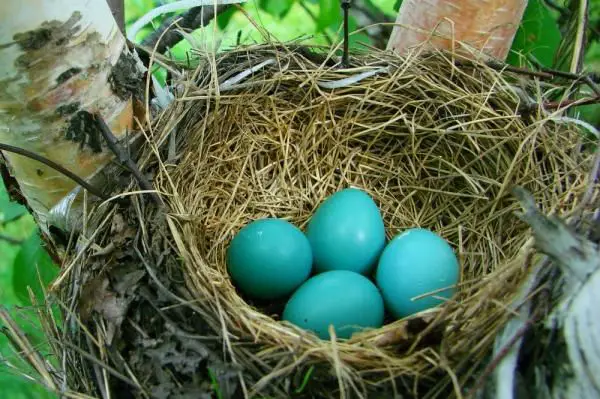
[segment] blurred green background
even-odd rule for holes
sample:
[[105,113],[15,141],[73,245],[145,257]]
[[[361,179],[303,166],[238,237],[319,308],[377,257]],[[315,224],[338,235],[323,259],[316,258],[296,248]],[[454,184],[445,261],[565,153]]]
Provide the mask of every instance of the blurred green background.
[[[29,285],[39,297],[43,285],[51,281],[58,271],[44,250],[34,221],[23,207],[10,201],[4,186],[0,180],[0,302],[14,312],[30,304],[27,289]],[[342,17],[339,0],[252,0],[243,6],[249,15],[261,24],[276,39],[285,41],[303,38],[308,42],[328,45],[333,42],[339,42]],[[521,26],[513,43],[513,52],[507,61],[515,65],[521,64],[525,57],[547,67],[555,66],[554,58],[564,29],[562,13],[554,7],[550,7],[542,0],[529,0],[529,4]],[[240,43],[262,42],[262,37],[241,12],[232,9],[219,16],[216,22],[192,33],[196,42],[214,50],[216,42],[220,51]],[[0,396],[9,399],[55,397],[36,385],[13,372],[13,367],[23,367],[14,354],[5,336],[0,333]],[[355,0],[349,25],[352,30],[379,22],[393,21],[401,0]],[[585,57],[585,69],[600,73],[600,1],[592,1],[590,6],[589,41]],[[367,46],[384,47],[389,29],[372,28],[352,36],[351,43],[352,48]],[[151,9],[168,1],[152,0],[126,0],[126,22],[128,26]],[[579,108],[579,116],[596,126],[600,126],[600,108],[597,104]],[[19,317],[23,329],[37,342],[44,342],[35,322]],[[184,40],[171,49],[169,55],[184,62],[191,44]],[[136,41],[142,40],[153,28],[148,26],[137,35]],[[161,82],[165,79],[161,70],[154,72]],[[161,21],[160,17],[153,23],[157,27]],[[551,3],[560,5],[565,2],[555,1]]]

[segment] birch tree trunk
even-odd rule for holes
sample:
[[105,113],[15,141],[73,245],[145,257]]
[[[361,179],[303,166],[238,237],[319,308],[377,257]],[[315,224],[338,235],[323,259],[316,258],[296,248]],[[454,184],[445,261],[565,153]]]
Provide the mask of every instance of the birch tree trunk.
[[487,55],[503,61],[507,56],[527,5],[527,0],[404,0],[399,10],[395,25],[388,43],[388,48],[403,54],[411,48],[429,39],[433,30],[444,37],[432,37],[430,43],[434,48],[459,50],[457,41],[466,43],[471,47]]
[[[125,39],[114,19],[106,0],[21,0],[23,1],[0,1],[0,142],[32,151],[63,166],[85,180],[89,180],[106,166],[113,156],[105,147],[97,124],[91,116],[97,113],[102,117],[117,138],[121,138],[132,126],[135,97],[141,98],[142,69],[127,49]],[[4,151],[3,155],[10,171],[42,230],[46,231],[50,211],[76,187],[77,183],[40,162]],[[75,202],[72,208],[75,213],[79,204]]]

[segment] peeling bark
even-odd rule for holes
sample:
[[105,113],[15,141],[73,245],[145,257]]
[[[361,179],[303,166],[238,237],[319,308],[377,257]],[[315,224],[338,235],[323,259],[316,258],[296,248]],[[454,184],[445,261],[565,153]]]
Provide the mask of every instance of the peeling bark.
[[404,0],[399,10],[395,25],[388,43],[388,49],[403,53],[409,52],[410,48],[428,40],[434,30],[443,37],[432,37],[430,44],[435,48],[461,51],[466,49],[457,48],[457,41],[463,42],[478,51],[501,60],[505,60],[507,56],[526,7],[528,0]]
[[[582,398],[591,399],[600,397],[600,320],[598,316],[598,305],[600,301],[600,249],[598,245],[575,233],[560,218],[545,216],[538,210],[531,195],[521,188],[516,188],[515,193],[525,211],[519,216],[531,226],[537,249],[547,255],[546,261],[539,263],[523,286],[513,307],[517,314],[496,337],[495,358],[506,351],[506,356],[500,361],[486,387],[480,394],[479,398],[502,399],[525,398],[577,399]],[[530,327],[531,333],[523,340],[516,335],[532,318],[540,302],[534,294],[543,284],[547,286],[548,295],[543,304],[551,306],[551,311],[538,323]]]
[[[98,174],[114,155],[107,150],[98,132],[98,128],[90,114],[100,113],[117,138],[124,137],[126,131],[132,129],[134,101],[141,96],[142,72],[129,50],[105,0],[82,1],[76,0],[39,1],[27,0],[23,3],[10,1],[0,3],[0,105],[0,141],[34,152],[59,164],[87,180]],[[47,222],[50,211],[76,187],[76,183],[52,169],[33,160],[10,153],[3,153],[11,173],[18,183],[21,192],[43,230],[47,229]],[[74,209],[78,206],[77,200],[73,205]]]

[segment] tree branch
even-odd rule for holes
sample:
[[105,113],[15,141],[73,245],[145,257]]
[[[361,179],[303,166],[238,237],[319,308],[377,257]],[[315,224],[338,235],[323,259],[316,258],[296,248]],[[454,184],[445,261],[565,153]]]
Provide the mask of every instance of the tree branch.
[[[231,5],[221,5],[216,7],[216,15],[214,6],[195,7],[180,15],[173,16],[165,19],[159,28],[149,35],[142,41],[142,45],[147,47],[154,48],[161,36],[176,20],[181,19],[177,24],[183,29],[194,30],[202,26],[206,26],[213,18],[226,10]],[[173,46],[183,39],[182,35],[175,30],[171,30],[164,35],[156,48],[157,52],[162,53],[168,48]]]
[[160,206],[162,203],[159,196],[154,192],[154,189],[151,184],[141,172],[135,163],[128,154],[125,153],[119,145],[116,138],[113,134],[108,126],[101,116],[96,114],[95,118],[100,128],[100,131],[106,142],[110,150],[114,153],[121,164],[127,168],[134,176],[138,182],[139,185],[143,190],[151,192],[151,197],[156,204]]
[[540,212],[535,203],[534,197],[522,187],[516,186],[511,190],[523,208],[523,212],[516,214],[519,218],[528,224],[532,229],[536,247],[555,261],[560,266],[567,277],[579,281],[585,281],[591,273],[600,268],[600,262],[597,257],[597,250],[594,244],[583,238],[576,236],[562,220],[555,216],[547,216]]
[[2,143],[0,143],[0,150],[17,154],[24,156],[42,163],[66,176],[80,185],[92,194],[104,200],[109,199],[100,190],[92,186],[80,177],[67,169],[51,160],[29,151],[21,148]]
[[4,234],[0,233],[0,240],[12,245],[20,245],[24,242],[21,240],[19,240]]

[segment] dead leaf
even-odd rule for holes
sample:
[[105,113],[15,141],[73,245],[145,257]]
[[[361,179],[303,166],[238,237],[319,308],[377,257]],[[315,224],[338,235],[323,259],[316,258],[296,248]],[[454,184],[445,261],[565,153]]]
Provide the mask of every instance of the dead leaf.
[[164,368],[168,366],[172,366],[177,371],[181,373],[192,373],[197,370],[202,362],[207,359],[209,352],[203,348],[200,349],[200,354],[197,350],[185,350],[188,348],[179,349],[176,340],[169,340],[156,348],[146,350],[146,355],[150,357]]
[[124,231],[127,226],[127,225],[122,214],[120,213],[116,213],[113,218],[111,223],[111,227],[110,230],[113,235],[119,234]]
[[145,270],[136,270],[128,273],[122,276],[116,276],[116,282],[114,285],[114,291],[123,296],[132,293],[137,287],[137,285],[141,279],[145,276],[146,272]]
[[107,277],[103,275],[99,275],[90,281],[84,288],[84,293],[82,293],[82,300],[80,303],[80,313],[83,320],[88,320],[92,312],[94,311],[101,315],[108,323],[107,337],[106,338],[108,344],[111,343],[118,329],[121,325],[132,299],[121,296],[114,292],[108,290],[109,284],[110,283]]
[[97,302],[99,297],[102,298],[109,282],[104,274],[100,274],[87,282],[83,286],[79,304],[79,310],[80,316],[83,322],[86,322],[89,318]]
[[410,337],[407,330],[408,322],[403,322],[395,328],[380,335],[375,339],[374,344],[379,347],[384,347],[398,343],[406,340]]
[[135,237],[136,231],[134,228],[127,223],[122,214],[118,213],[113,217],[110,230],[111,232],[111,239],[114,244],[118,246],[123,245],[126,241]]
[[379,347],[383,347],[391,345],[397,345],[401,343],[405,343],[411,340],[428,326],[433,320],[434,322],[437,312],[425,312],[419,316],[408,318],[397,323],[397,327],[386,332],[380,335],[374,340],[374,344]]

